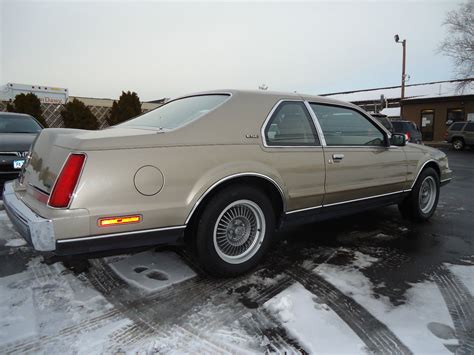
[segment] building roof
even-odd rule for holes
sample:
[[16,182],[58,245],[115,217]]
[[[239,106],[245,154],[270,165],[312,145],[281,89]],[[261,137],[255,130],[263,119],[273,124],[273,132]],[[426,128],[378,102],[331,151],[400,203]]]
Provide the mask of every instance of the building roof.
[[384,108],[384,109],[380,111],[380,113],[387,116],[388,117],[400,117],[400,107],[391,107],[389,108]]
[[[442,81],[425,83],[408,85],[405,88],[405,99],[414,99],[440,97],[464,96],[469,95],[474,95],[474,78],[463,80]],[[327,96],[335,99],[352,102],[377,101],[384,95],[385,99],[400,99],[401,91],[401,86],[393,86],[391,87],[387,87],[334,93],[324,94],[320,96]],[[469,84],[462,90],[457,90],[460,82],[468,80]]]

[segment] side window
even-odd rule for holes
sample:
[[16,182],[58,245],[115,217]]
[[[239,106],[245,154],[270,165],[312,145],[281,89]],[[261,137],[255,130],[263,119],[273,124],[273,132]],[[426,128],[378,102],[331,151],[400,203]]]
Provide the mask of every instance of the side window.
[[460,131],[463,127],[465,123],[463,122],[461,123],[453,123],[449,128],[450,131]]
[[474,130],[474,123],[467,123],[466,128],[465,126],[464,131],[471,132],[473,132]]
[[272,146],[311,146],[320,145],[319,139],[311,117],[306,108],[303,102],[295,102],[287,101],[280,104],[275,111],[265,127],[265,137],[267,145]]
[[322,129],[326,142],[328,146],[384,146],[384,135],[373,123],[357,111],[350,109],[341,107],[318,104],[311,104],[311,107],[315,113]]

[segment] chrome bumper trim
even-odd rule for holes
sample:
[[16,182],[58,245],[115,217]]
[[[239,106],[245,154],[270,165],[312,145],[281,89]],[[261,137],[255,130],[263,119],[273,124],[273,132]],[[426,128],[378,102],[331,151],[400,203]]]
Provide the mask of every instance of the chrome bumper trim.
[[54,251],[56,248],[56,242],[54,234],[54,230],[52,221],[41,217],[36,214],[17,197],[14,191],[13,186],[14,182],[7,182],[4,186],[3,196],[4,206],[8,216],[15,227],[23,238],[28,242],[33,245],[34,249],[40,251]]

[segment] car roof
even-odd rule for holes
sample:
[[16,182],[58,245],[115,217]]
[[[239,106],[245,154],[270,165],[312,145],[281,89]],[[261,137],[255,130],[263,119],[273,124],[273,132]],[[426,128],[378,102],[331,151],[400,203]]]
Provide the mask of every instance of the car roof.
[[12,117],[17,116],[30,117],[34,117],[28,114],[23,113],[7,112],[0,112],[0,116],[10,116]]
[[178,99],[193,96],[215,94],[229,94],[233,96],[248,95],[256,97],[261,96],[267,98],[272,98],[276,100],[276,101],[288,99],[313,101],[319,103],[325,104],[332,105],[344,106],[354,108],[360,111],[362,109],[358,106],[348,102],[321,96],[307,94],[295,92],[281,92],[277,91],[257,90],[249,90],[227,89],[222,89],[220,90],[213,90],[198,92],[186,95],[181,96],[174,99]]

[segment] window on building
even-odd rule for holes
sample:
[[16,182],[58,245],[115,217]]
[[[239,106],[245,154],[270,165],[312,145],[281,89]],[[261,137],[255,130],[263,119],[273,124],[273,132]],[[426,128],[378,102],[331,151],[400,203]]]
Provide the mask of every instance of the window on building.
[[309,146],[320,145],[319,139],[311,117],[303,102],[296,102],[288,101],[280,104],[272,116],[265,129],[265,138],[268,146]]
[[446,123],[448,124],[452,124],[453,122],[464,121],[464,109],[462,108],[452,108],[447,110],[447,114]]

